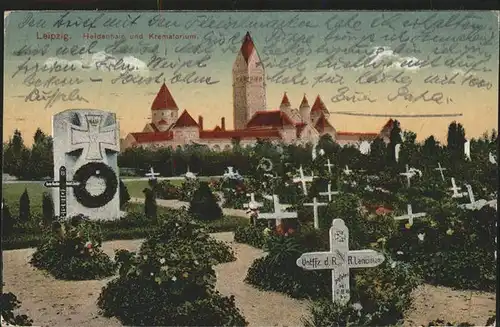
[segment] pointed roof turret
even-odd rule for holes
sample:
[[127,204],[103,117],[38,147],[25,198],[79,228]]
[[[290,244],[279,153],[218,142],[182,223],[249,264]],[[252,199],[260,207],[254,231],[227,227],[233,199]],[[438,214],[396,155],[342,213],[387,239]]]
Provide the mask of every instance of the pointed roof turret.
[[316,112],[323,112],[327,111],[326,107],[321,99],[319,95],[316,98],[314,103],[311,109],[311,113]]
[[178,107],[170,92],[167,87],[165,83],[163,83],[163,84],[158,92],[154,101],[151,107],[151,111],[152,110],[175,109],[178,110]]
[[308,101],[305,94],[304,95],[302,101],[300,105],[300,108],[305,107],[309,107]]
[[189,113],[188,114],[187,110],[184,110],[175,123],[174,127],[176,128],[185,127],[199,127],[199,126]]
[[255,48],[254,42],[253,41],[251,37],[249,32],[247,32],[243,40],[243,42],[240,51],[242,54],[246,62],[248,63],[248,60],[250,56],[253,52]]
[[291,105],[289,100],[287,96],[287,93],[285,92],[282,99],[280,107],[281,105],[281,107],[285,106],[289,106]]

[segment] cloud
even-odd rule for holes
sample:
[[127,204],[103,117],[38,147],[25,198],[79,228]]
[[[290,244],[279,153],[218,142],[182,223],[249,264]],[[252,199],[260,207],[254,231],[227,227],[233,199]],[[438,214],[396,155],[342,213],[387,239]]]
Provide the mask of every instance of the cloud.
[[71,60],[55,57],[50,57],[45,60],[44,65],[50,68],[57,63],[60,65],[72,65],[79,70],[88,70],[108,72],[115,72],[120,73],[130,71],[136,74],[147,76],[149,75],[149,70],[145,62],[133,56],[126,56],[119,58],[101,51],[91,55],[82,55],[80,59]]
[[369,62],[372,64],[383,62],[391,65],[385,69],[391,69],[404,70],[412,72],[415,72],[423,68],[417,67],[419,66],[413,67],[401,67],[402,63],[410,60],[415,62],[420,60],[419,58],[411,56],[402,56],[394,52],[390,47],[381,46],[377,47],[372,47],[373,51],[371,56],[376,56]]

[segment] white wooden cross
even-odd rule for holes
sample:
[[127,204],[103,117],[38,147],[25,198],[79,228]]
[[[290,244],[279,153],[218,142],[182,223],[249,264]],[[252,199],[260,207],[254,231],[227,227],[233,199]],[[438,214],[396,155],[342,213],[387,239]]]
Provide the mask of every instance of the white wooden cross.
[[[95,114],[85,114],[86,127],[71,125],[70,131],[71,149],[74,150],[85,148],[84,152],[83,155],[87,160],[102,160],[105,154],[104,152],[106,148],[116,151],[118,150],[117,139],[117,126],[114,124],[109,126],[101,127],[101,124],[104,116]],[[86,148],[84,144],[87,144]]]
[[297,212],[286,212],[282,211],[283,207],[283,205],[279,202],[279,198],[278,195],[273,194],[274,206],[274,213],[259,213],[257,218],[260,219],[275,219],[276,221],[276,226],[280,225],[282,219],[286,219],[297,218],[298,216]]
[[155,173],[153,167],[151,167],[150,170],[150,172],[145,174],[146,177],[149,177],[150,180],[156,180],[156,176],[157,176],[161,175],[159,173]]
[[249,193],[251,194],[246,194],[247,197],[250,197],[250,202],[248,203],[243,204],[243,207],[252,210],[256,210],[264,205],[262,204],[264,203],[257,202],[255,199],[255,193]]
[[462,192],[460,193],[458,192],[462,189],[459,187],[457,187],[456,183],[454,178],[452,177],[451,179],[452,187],[449,189],[453,191],[452,199],[453,198],[460,198],[467,194],[466,192]]
[[345,304],[350,300],[350,285],[349,270],[353,268],[366,268],[375,267],[384,262],[385,258],[381,253],[369,249],[361,250],[349,250],[349,232],[347,227],[342,219],[334,219],[329,232],[330,240],[330,252],[315,252],[303,253],[296,261],[297,266],[307,270],[319,270],[328,269],[332,270],[332,299],[334,303]]
[[319,216],[318,210],[319,206],[326,206],[329,204],[325,203],[318,202],[316,197],[314,197],[312,203],[305,203],[302,205],[307,206],[312,206],[313,208],[314,226],[315,229],[319,229]]
[[470,203],[464,204],[459,205],[459,207],[464,208],[470,210],[480,210],[483,206],[488,205],[493,206],[491,207],[496,208],[496,200],[487,201],[484,199],[475,200],[475,197],[473,193],[472,187],[470,184],[466,184],[467,190],[467,195],[468,193]]
[[464,152],[466,159],[470,161],[471,159],[471,151],[470,140],[466,140],[464,144]]
[[329,175],[330,174],[332,173],[331,168],[335,165],[331,164],[329,157],[328,159],[327,157],[327,164],[324,165],[328,168]]
[[312,182],[314,177],[313,175],[309,176],[305,176],[304,174],[302,164],[299,169],[300,177],[297,177],[293,179],[294,184],[295,183],[299,183],[299,181],[302,185],[302,187],[304,194],[304,195],[308,196],[307,187],[307,182]]
[[346,165],[345,169],[342,171],[347,175],[351,175],[349,174],[353,171],[351,169],[350,171],[347,165]]
[[319,195],[326,196],[328,196],[329,202],[333,201],[332,200],[332,195],[336,195],[339,194],[339,191],[336,191],[332,192],[331,187],[331,183],[328,183],[327,188],[327,192],[319,192]]
[[497,163],[496,157],[490,152],[489,153],[489,159],[490,163],[495,164]]
[[439,170],[440,172],[441,177],[444,182],[445,180],[445,178],[443,172],[444,170],[448,170],[446,168],[442,168],[440,162],[438,162],[438,168],[434,168],[435,170]]
[[401,144],[400,145],[399,143],[395,145],[395,158],[396,162],[399,162],[399,156]]
[[405,176],[407,179],[407,184],[409,188],[411,186],[411,182],[410,181],[413,176],[414,176],[414,172],[413,172],[409,170],[409,166],[407,164],[406,167],[406,172],[402,173],[400,173],[400,175]]
[[407,214],[405,215],[394,217],[395,220],[408,220],[410,226],[413,225],[413,220],[414,218],[418,218],[425,217],[427,214],[425,212],[419,213],[413,213],[411,204],[408,204],[407,207]]

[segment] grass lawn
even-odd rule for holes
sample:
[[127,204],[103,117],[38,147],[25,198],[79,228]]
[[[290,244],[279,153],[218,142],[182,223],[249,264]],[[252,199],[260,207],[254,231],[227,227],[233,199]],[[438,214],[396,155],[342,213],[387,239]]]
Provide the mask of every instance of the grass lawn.
[[22,193],[27,189],[30,201],[31,212],[41,214],[42,210],[42,196],[43,192],[53,192],[44,186],[42,181],[41,183],[24,183],[6,184],[2,184],[2,195],[5,204],[9,206],[10,211],[12,214],[17,216],[19,211],[19,200]]
[[[26,188],[27,189],[30,200],[31,213],[42,213],[42,196],[43,192],[52,192],[52,190],[45,187],[42,182],[38,183],[24,183],[2,184],[2,195],[12,214],[17,215],[19,207],[19,198]],[[135,197],[144,198],[143,189],[148,187],[148,181],[140,180],[135,181],[133,180],[125,180],[124,182],[131,197]],[[183,181],[181,180],[172,180],[171,183],[176,186],[180,186]]]

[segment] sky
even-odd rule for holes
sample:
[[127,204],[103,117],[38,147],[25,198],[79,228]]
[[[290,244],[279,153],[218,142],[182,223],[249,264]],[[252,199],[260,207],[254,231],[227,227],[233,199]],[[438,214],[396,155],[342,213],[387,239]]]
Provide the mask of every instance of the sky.
[[[378,132],[390,117],[398,119],[403,128],[417,133],[417,139],[422,140],[431,135],[442,141],[446,140],[447,127],[453,119],[463,124],[468,137],[477,137],[498,126],[498,12],[234,12],[48,12],[23,12],[5,13],[3,136],[6,141],[16,128],[21,131],[28,146],[37,127],[51,135],[51,115],[67,109],[92,108],[115,112],[119,120],[121,137],[142,130],[149,121],[151,104],[162,83],[166,83],[180,109],[185,109],[197,120],[198,115],[204,116],[204,129],[211,129],[226,116],[226,128],[232,128],[233,109],[232,92],[232,67],[246,32],[250,32],[265,69],[267,81],[266,92],[268,110],[277,109],[285,91],[293,107],[298,107],[305,94],[311,105],[318,94],[331,112],[330,123],[339,131],[362,132]],[[163,59],[176,68],[148,66],[153,56]],[[137,81],[151,77],[152,83],[121,83],[120,74],[128,75]],[[112,47],[119,37],[124,40],[120,47]],[[50,96],[58,93],[60,99],[51,103]],[[365,67],[352,67],[356,61],[365,63]],[[352,94],[358,100],[365,96],[365,101],[352,101]],[[72,68],[68,71],[56,71],[62,67]],[[157,35],[168,35],[169,39],[160,39]],[[86,33],[102,39],[89,39]],[[296,85],[289,81],[295,76]]]

